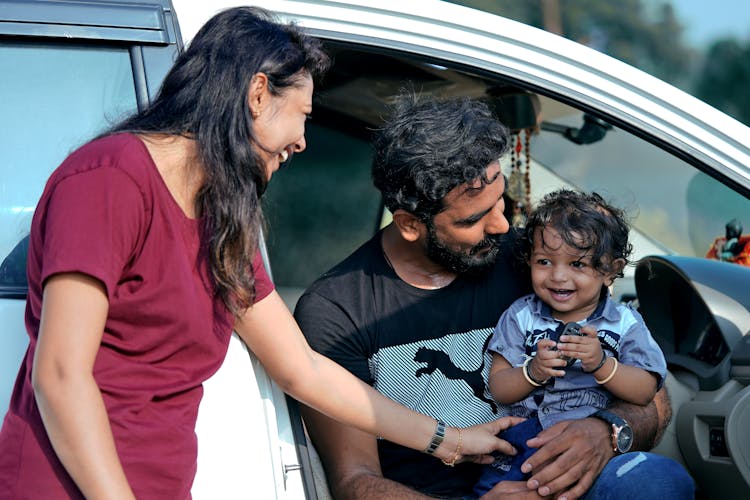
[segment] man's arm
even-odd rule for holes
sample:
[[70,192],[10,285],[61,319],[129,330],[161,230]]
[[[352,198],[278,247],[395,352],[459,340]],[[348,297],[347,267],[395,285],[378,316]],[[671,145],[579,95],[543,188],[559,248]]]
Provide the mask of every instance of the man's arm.
[[619,401],[612,404],[610,410],[625,419],[630,425],[634,432],[633,450],[647,451],[651,449],[659,442],[671,419],[672,413],[670,401],[664,385],[656,394],[652,402],[645,406],[636,405]]
[[430,498],[400,483],[384,478],[381,471],[376,437],[372,435],[342,424],[308,407],[301,405],[302,414],[310,437],[322,460],[333,497],[339,500],[346,500],[380,498],[397,498],[407,500],[422,500]]

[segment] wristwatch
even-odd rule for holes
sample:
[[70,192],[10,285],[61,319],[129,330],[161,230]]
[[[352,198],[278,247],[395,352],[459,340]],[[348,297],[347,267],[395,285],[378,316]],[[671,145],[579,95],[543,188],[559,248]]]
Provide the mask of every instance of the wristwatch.
[[600,419],[611,425],[612,433],[612,443],[615,454],[620,454],[628,452],[632,446],[633,438],[633,431],[626,420],[613,413],[606,410],[599,410],[590,416]]

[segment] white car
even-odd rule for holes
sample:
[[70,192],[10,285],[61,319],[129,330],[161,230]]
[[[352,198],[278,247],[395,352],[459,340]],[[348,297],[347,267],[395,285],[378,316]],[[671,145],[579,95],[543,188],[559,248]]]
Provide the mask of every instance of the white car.
[[[750,267],[704,258],[733,218],[750,227],[750,129],[708,105],[647,74],[575,42],[497,16],[434,0],[259,0],[252,3],[270,9],[323,40],[335,62],[317,93],[307,132],[308,149],[289,168],[276,174],[264,200],[268,223],[266,258],[277,286],[291,309],[305,286],[371,236],[387,217],[369,174],[370,137],[403,87],[444,96],[468,96],[487,99],[514,133],[518,151],[502,161],[514,201],[527,206],[551,189],[565,185],[596,191],[626,208],[633,217],[635,256],[640,262],[617,283],[616,298],[636,301],[667,358],[670,372],[667,382],[675,417],[656,450],[683,463],[696,480],[700,494],[708,498],[750,498]],[[23,241],[34,207],[48,174],[67,153],[110,121],[152,97],[173,56],[217,10],[244,2],[231,1],[147,0],[0,2],[0,116],[4,117],[0,145],[0,309],[0,404],[5,405],[27,340],[23,324]],[[305,436],[296,408],[267,377],[261,366],[235,335],[223,368],[208,382],[198,421],[199,460],[193,498],[323,498],[328,495],[324,477]]]

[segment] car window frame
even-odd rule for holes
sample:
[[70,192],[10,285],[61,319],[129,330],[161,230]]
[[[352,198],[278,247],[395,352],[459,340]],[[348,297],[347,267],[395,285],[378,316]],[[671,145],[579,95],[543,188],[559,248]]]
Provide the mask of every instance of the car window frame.
[[[127,49],[130,61],[137,109],[143,110],[155,96],[163,79],[184,44],[170,0],[101,0],[93,4],[72,0],[49,2],[34,0],[0,0],[0,40],[22,45],[29,43],[53,44],[58,43],[85,48],[90,47],[117,47]],[[0,289],[0,299],[26,300],[28,286],[9,286]]]

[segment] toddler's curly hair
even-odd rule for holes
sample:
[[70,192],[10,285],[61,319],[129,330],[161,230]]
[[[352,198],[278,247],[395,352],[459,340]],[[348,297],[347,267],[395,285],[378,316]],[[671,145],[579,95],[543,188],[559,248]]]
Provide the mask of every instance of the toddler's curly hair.
[[[607,203],[599,194],[593,192],[589,194],[579,191],[564,188],[546,194],[537,205],[528,219],[524,235],[524,256],[528,262],[534,247],[535,237],[543,238],[543,232],[537,229],[551,228],[558,232],[564,243],[569,246],[589,255],[594,269],[604,274],[611,274],[615,277],[622,277],[625,265],[615,270],[612,266],[616,259],[623,259],[626,266],[630,263],[629,258],[632,251],[632,245],[629,241],[629,227],[624,210]],[[541,241],[542,246],[546,247],[545,241]]]

